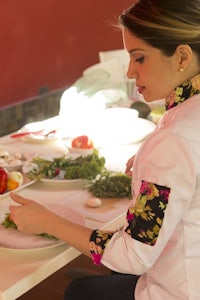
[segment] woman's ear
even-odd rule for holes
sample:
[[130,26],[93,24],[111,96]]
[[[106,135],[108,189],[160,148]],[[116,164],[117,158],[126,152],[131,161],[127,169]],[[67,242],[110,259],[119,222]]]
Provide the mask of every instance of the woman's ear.
[[176,51],[178,59],[179,67],[179,71],[182,71],[191,63],[193,55],[193,52],[190,46],[186,44],[187,45],[184,44],[177,46]]

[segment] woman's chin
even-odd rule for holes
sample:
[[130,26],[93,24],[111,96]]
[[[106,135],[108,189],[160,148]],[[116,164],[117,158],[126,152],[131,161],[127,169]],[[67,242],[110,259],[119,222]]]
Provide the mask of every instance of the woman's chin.
[[144,93],[143,96],[144,101],[148,103],[160,101],[163,101],[165,99],[163,98],[154,96],[148,95]]

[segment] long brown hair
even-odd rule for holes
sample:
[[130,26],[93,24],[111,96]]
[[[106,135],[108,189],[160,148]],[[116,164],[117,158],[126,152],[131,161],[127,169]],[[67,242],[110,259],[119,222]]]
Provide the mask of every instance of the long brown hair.
[[135,2],[132,6],[123,12],[119,19],[120,25],[121,26],[126,28],[136,36],[142,39],[151,46],[159,49],[166,55],[171,56],[175,51],[177,46],[181,44],[188,44],[197,54],[200,60],[200,0],[140,0]]

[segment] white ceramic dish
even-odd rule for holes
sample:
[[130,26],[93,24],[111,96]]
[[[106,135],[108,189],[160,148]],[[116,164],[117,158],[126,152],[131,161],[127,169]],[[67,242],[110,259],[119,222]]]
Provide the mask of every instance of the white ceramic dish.
[[8,172],[15,171],[20,171],[22,168],[24,163],[20,163],[22,164],[13,165],[15,166],[9,165],[8,166],[2,165],[0,163],[0,167],[4,167]]
[[104,113],[100,130],[101,139],[109,143],[117,143],[122,144],[129,143],[131,139],[132,134],[132,130],[133,131],[138,118],[138,110],[122,107],[115,107],[113,108],[107,108]]
[[[25,234],[13,229],[7,229],[0,225],[0,249],[13,250],[37,250],[46,249],[64,244],[64,242],[59,240],[54,240],[46,238],[40,236]],[[61,205],[53,204],[44,204],[48,209],[54,212],[58,215],[68,220],[81,225],[85,225],[85,220],[83,216],[76,211],[70,208],[65,207]],[[5,212],[1,214],[1,224],[5,217]]]
[[17,171],[21,170],[23,165],[28,159],[28,156],[30,155],[24,154],[20,151],[16,151],[16,149],[15,148],[4,145],[0,145],[0,167],[6,168],[6,169],[8,172],[13,171]]
[[[29,181],[25,183],[20,186],[14,190],[12,191],[15,192],[21,190],[30,185],[34,183],[36,181]],[[5,193],[1,194],[0,195],[0,199],[5,197],[9,195],[10,191],[6,191]]]
[[[31,141],[38,141],[42,142],[47,141],[54,140],[58,138],[57,135],[57,126],[56,126],[59,122],[59,117],[57,116],[55,117],[54,117],[44,121],[32,122],[25,125],[19,130],[16,133],[17,136],[19,133],[19,138],[23,138],[24,140]],[[49,135],[48,136],[44,136],[45,133]],[[52,133],[55,131],[56,129],[56,133]],[[27,133],[31,133],[29,134],[27,136]],[[25,134],[24,136],[22,135]]]
[[63,141],[65,146],[69,151],[69,153],[80,155],[88,155],[93,153],[94,149],[95,148],[76,148],[72,147],[72,142],[73,138],[63,138]]
[[88,155],[93,153],[94,149],[95,148],[85,149],[80,148],[66,147],[68,148],[70,153],[73,153],[81,155]]
[[72,153],[77,153],[83,155],[87,155],[92,154],[94,149],[87,149],[73,148],[69,148],[69,151]]
[[59,137],[57,135],[53,134],[46,136],[38,134],[29,134],[31,135],[27,135],[23,137],[23,140],[26,141],[34,142],[38,143],[42,143],[55,142],[59,140]]
[[41,182],[53,184],[68,184],[79,183],[83,183],[87,180],[81,179],[73,179],[69,180],[65,179],[50,179],[44,178],[40,180]]
[[141,118],[137,118],[131,127],[125,127],[122,132],[122,129],[120,132],[116,130],[115,131],[113,126],[110,131],[108,130],[104,130],[104,134],[102,135],[99,143],[103,146],[105,145],[112,144],[129,144],[136,143],[141,141],[145,138],[151,133],[153,132],[156,127],[156,126],[153,122],[146,119]]

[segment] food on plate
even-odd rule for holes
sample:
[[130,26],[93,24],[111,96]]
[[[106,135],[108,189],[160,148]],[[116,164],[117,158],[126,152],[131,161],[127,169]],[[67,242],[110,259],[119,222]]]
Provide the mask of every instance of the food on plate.
[[17,171],[10,171],[12,172],[8,172],[7,185],[7,189],[10,191],[15,189],[22,185],[24,181],[24,178],[21,172]]
[[13,222],[10,212],[9,214],[8,212],[5,216],[5,218],[2,223],[1,225],[2,225],[6,228],[18,229],[17,228],[16,224]]
[[127,198],[131,199],[132,198],[131,187],[132,177],[127,175],[123,173],[119,173],[107,172],[107,173],[94,180],[90,182],[87,188],[95,197],[106,198]]
[[[16,225],[13,221],[10,213],[7,213],[5,216],[5,217],[2,223],[0,224],[3,226],[8,229],[13,229],[17,230],[17,226]],[[41,233],[43,234],[38,234],[38,236],[41,236],[45,238],[57,240],[57,238],[53,236],[49,235],[45,233]]]
[[8,151],[6,150],[0,150],[0,157],[6,157],[10,155]]
[[102,173],[105,169],[105,157],[100,157],[98,151],[94,149],[93,153],[86,156],[82,156],[82,155],[74,157],[72,156],[66,157],[65,155],[48,160],[38,156],[35,156],[29,163],[28,169],[26,173],[27,177],[32,180],[39,180],[44,178],[47,179],[56,179],[60,180],[67,179],[65,180],[80,179],[86,179],[90,180],[96,178],[97,175]]
[[87,202],[87,206],[91,207],[92,208],[97,208],[101,206],[102,204],[102,203],[101,199],[100,199],[96,197],[94,197],[90,198]]
[[0,166],[3,167],[7,168],[12,167],[16,167],[22,165],[27,159],[27,157],[23,154],[20,152],[11,153],[10,151],[6,150],[0,150]]
[[6,169],[2,167],[0,167],[0,194],[2,194],[6,191],[7,187],[7,182],[8,174]]
[[94,146],[92,140],[86,135],[81,135],[83,136],[79,136],[73,139],[71,143],[72,148],[90,149],[94,148]]
[[17,171],[13,171],[9,172],[5,169],[7,168],[0,167],[0,194],[4,194],[4,193],[15,189],[22,185],[24,182],[24,178],[21,172]]

